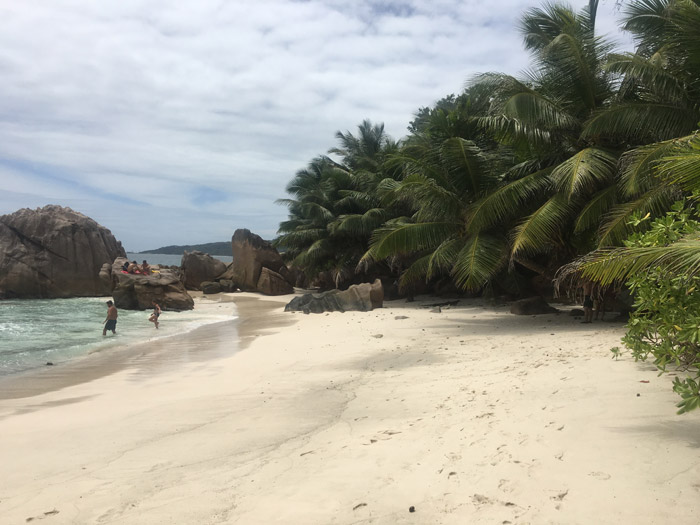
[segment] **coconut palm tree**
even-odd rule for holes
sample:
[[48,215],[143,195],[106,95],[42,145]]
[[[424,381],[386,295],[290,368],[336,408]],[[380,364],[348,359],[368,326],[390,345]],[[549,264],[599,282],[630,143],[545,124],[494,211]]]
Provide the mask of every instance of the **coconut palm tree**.
[[[547,273],[545,259],[555,266],[590,247],[590,231],[597,227],[596,218],[614,202],[601,192],[613,185],[618,152],[609,145],[580,139],[585,121],[614,95],[612,80],[602,68],[611,47],[592,33],[596,2],[588,10],[576,15],[569,7],[554,5],[528,11],[520,25],[527,48],[533,52],[536,67],[522,80],[507,75],[489,74],[480,76],[468,88],[469,95],[489,94],[483,98],[466,96],[466,100],[486,100],[487,104],[474,104],[470,111],[448,112],[437,108],[422,133],[416,133],[407,140],[403,153],[406,176],[384,196],[410,201],[414,209],[413,216],[394,220],[376,231],[366,259],[413,253],[418,257],[402,278],[404,282],[448,272],[461,288],[479,288],[503,269],[509,258],[535,271]],[[583,235],[572,235],[577,226]]]
[[335,134],[341,144],[328,152],[339,157],[339,162],[326,155],[315,159],[304,169],[299,171],[286,188],[293,198],[276,201],[287,206],[290,212],[289,220],[281,223],[275,245],[285,250],[285,256],[297,267],[302,269],[311,277],[325,271],[331,271],[336,285],[353,274],[358,261],[366,250],[372,230],[384,222],[388,216],[380,206],[374,188],[391,170],[383,171],[383,165],[388,155],[397,149],[398,145],[385,134],[383,125],[374,125],[366,119],[358,128],[358,136],[348,132]]
[[588,139],[623,141],[632,148],[622,156],[619,167],[618,192],[619,204],[613,207],[601,225],[599,232],[599,246],[617,245],[629,234],[628,223],[631,216],[640,212],[657,216],[663,214],[680,195],[678,188],[657,177],[652,167],[674,148],[676,139],[686,136],[696,128],[700,119],[700,13],[700,7],[697,1],[653,0],[641,0],[628,3],[624,11],[623,27],[632,33],[637,44],[637,52],[611,56],[606,69],[622,79],[614,103],[598,112],[587,122],[581,136]]
[[504,183],[471,208],[468,229],[475,233],[499,223],[516,223],[510,231],[510,259],[533,269],[542,268],[545,260],[552,269],[592,246],[599,218],[616,202],[615,175],[621,148],[620,142],[582,137],[586,122],[598,111],[612,103],[615,79],[603,69],[612,46],[593,34],[597,2],[578,14],[565,5],[553,4],[527,11],[520,25],[526,47],[533,54],[534,66],[524,79],[498,74],[481,75],[476,81],[490,86],[494,96],[489,115],[479,121],[502,142],[511,145],[518,154],[520,162],[504,177]]
[[386,180],[377,188],[384,203],[402,203],[410,213],[388,221],[373,233],[371,247],[361,262],[389,259],[408,266],[399,281],[403,287],[442,275],[449,275],[459,287],[479,289],[505,265],[505,236],[497,231],[483,231],[476,235],[468,235],[465,230],[466,209],[499,182],[499,175],[504,166],[509,165],[512,154],[499,149],[495,141],[482,132],[475,117],[483,113],[488,104],[488,93],[480,86],[475,86],[456,99],[444,100],[431,110],[422,109],[412,125],[412,134],[406,139],[400,152],[393,157],[393,163],[401,166],[403,177],[399,180]]
[[[621,247],[600,248],[577,259],[560,269],[557,281],[562,282],[573,275],[605,285],[616,283],[623,283],[628,276],[657,267],[662,267],[675,274],[691,276],[700,275],[700,232],[693,230],[677,235],[668,242],[658,245],[649,246],[629,245]],[[675,142],[669,155],[661,159],[655,167],[656,176],[670,185],[677,185],[689,195],[695,195],[690,200],[697,202],[700,195],[700,134],[695,134]],[[631,220],[632,225],[638,227],[651,216],[636,218]],[[676,202],[674,210],[677,214],[684,207]]]

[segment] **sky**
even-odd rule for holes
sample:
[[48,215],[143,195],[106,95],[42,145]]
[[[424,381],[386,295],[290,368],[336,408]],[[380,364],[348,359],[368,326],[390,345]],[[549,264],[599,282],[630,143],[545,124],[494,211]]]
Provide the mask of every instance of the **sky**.
[[[285,186],[313,158],[336,146],[336,131],[354,132],[364,119],[383,124],[390,137],[401,139],[417,110],[453,93],[457,95],[476,74],[495,71],[518,75],[531,63],[516,26],[525,9],[542,6],[542,2],[521,0],[139,0],[0,0],[0,191],[0,215],[53,203],[71,207],[110,229],[128,251],[141,251],[173,244],[192,244],[229,240],[236,228],[246,228],[270,240],[288,212],[274,200],[286,197]],[[629,39],[617,30],[615,0],[600,1],[597,29],[629,49]],[[576,10],[586,6],[587,0],[569,1]]]

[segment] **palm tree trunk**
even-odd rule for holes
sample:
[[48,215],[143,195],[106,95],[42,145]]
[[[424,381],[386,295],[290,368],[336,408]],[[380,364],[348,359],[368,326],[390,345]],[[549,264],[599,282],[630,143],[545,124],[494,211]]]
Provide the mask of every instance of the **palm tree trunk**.
[[514,261],[526,268],[544,277],[551,279],[554,277],[551,271],[545,267],[533,261],[515,256]]
[[589,0],[589,13],[591,21],[591,29],[594,34],[595,34],[595,25],[597,10],[599,2],[599,0]]

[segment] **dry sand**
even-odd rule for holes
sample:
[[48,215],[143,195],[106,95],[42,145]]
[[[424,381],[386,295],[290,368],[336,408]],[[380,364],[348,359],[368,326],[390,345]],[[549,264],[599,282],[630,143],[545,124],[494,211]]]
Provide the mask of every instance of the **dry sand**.
[[[697,524],[700,520],[700,414],[676,415],[669,377],[658,377],[651,364],[634,363],[629,356],[613,361],[609,349],[618,344],[624,325],[613,323],[582,324],[567,315],[513,316],[504,308],[484,308],[472,300],[437,313],[416,303],[390,302],[375,312],[311,315],[281,313],[287,297],[272,299],[236,294],[241,323],[211,326],[143,353],[108,375],[27,397],[5,392],[0,404],[0,523],[58,524],[349,524],[353,523],[486,524]],[[231,355],[239,335],[244,349]]]

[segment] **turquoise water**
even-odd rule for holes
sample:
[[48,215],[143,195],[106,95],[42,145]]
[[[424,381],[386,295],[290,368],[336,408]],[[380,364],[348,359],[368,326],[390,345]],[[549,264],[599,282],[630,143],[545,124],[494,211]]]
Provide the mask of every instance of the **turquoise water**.
[[185,312],[163,311],[158,331],[148,320],[151,311],[133,311],[119,310],[116,336],[110,332],[103,338],[102,331],[107,308],[105,301],[109,298],[74,298],[70,299],[10,300],[0,301],[0,376],[46,366],[47,361],[57,364],[84,356],[97,351],[107,351],[111,348],[184,333],[206,324],[236,319],[236,312],[234,303],[218,303],[204,304],[197,302],[194,310]]
[[[182,255],[162,254],[140,253],[135,253],[127,252],[127,258],[132,261],[136,260],[140,265],[144,259],[147,260],[150,265],[156,264],[161,265],[176,266],[180,266],[182,258]],[[213,257],[227,264],[232,263],[232,256],[217,256],[219,255]]]

